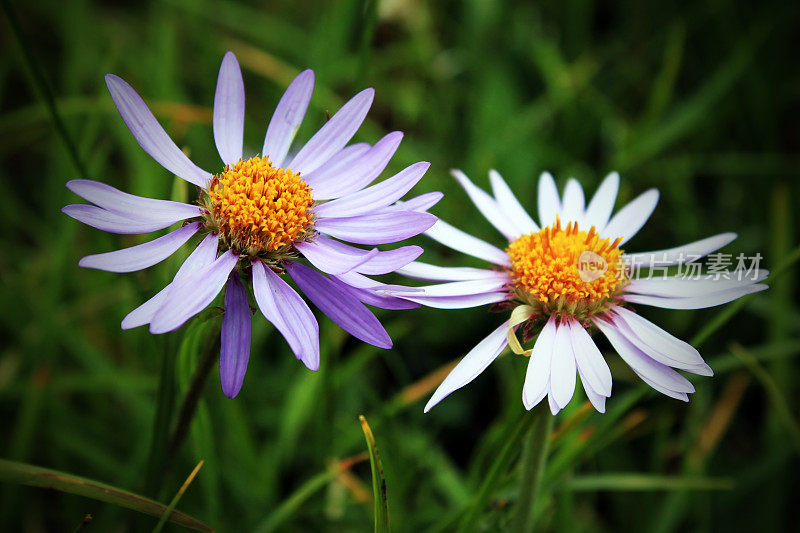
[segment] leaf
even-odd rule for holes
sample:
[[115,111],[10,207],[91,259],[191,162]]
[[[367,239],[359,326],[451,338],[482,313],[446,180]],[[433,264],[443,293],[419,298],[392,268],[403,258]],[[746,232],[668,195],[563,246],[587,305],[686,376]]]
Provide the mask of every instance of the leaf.
[[167,507],[153,531],[153,533],[160,533],[183,495],[198,473],[204,462],[202,459],[196,466],[179,489]]
[[[94,499],[116,505],[156,517],[161,517],[168,511],[168,507],[146,497],[97,481],[50,469],[24,463],[0,459],[0,481],[17,484],[47,488]],[[174,511],[168,516],[170,521],[198,531],[214,531],[210,527],[198,520],[179,511]]]
[[633,473],[606,473],[602,474],[582,476],[569,479],[559,488],[563,490],[580,491],[598,491],[602,490],[615,491],[655,491],[694,490],[731,490],[736,487],[732,478],[684,476],[668,476]]
[[373,489],[375,533],[390,531],[387,491],[383,468],[382,464],[373,433],[364,416],[360,414],[359,419],[364,433],[368,448],[372,475],[372,481]]

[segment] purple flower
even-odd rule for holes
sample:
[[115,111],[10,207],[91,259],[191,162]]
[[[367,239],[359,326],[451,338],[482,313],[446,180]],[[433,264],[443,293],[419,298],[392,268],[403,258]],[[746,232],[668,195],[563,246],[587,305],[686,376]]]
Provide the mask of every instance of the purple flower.
[[[490,171],[492,195],[474,185],[460,170],[452,171],[482,215],[504,236],[508,243],[504,250],[470,235],[440,220],[425,234],[452,249],[492,263],[494,268],[440,267],[415,261],[397,270],[409,278],[443,282],[404,293],[401,287],[381,292],[428,306],[449,309],[474,307],[492,303],[511,312],[510,318],[470,351],[439,386],[425,408],[426,412],[448,395],[472,381],[508,346],[517,354],[530,356],[522,393],[523,403],[528,410],[547,397],[553,415],[566,406],[574,395],[578,375],[593,407],[604,413],[606,398],[611,396],[612,378],[608,365],[586,330],[593,326],[605,335],[622,358],[643,381],[667,396],[686,401],[694,389],[691,383],[674,369],[707,376],[714,373],[695,349],[627,308],[630,303],[673,309],[696,309],[723,304],[767,288],[762,282],[769,272],[755,268],[744,276],[734,274],[725,279],[715,276],[667,276],[665,267],[678,265],[682,268],[732,242],[737,235],[728,232],[665,251],[626,254],[618,247],[638,233],[656,207],[658,191],[647,191],[612,215],[619,184],[618,173],[609,174],[587,206],[582,186],[570,178],[561,198],[550,173],[541,175],[538,191],[539,224],[530,217],[497,171]],[[515,333],[519,327],[528,335],[539,332],[533,348],[524,351]],[[638,274],[645,268],[656,275],[644,279]]]
[[[370,245],[394,243],[428,230],[437,219],[426,211],[442,197],[441,193],[428,193],[404,202],[399,201],[423,176],[430,163],[418,162],[380,183],[370,186],[385,168],[402,139],[402,132],[391,132],[372,146],[366,143],[348,144],[365,118],[373,100],[373,88],[362,90],[338,110],[294,156],[288,153],[308,106],[314,86],[314,72],[306,69],[288,86],[270,121],[260,156],[243,157],[244,89],[240,68],[233,53],[228,52],[222,61],[214,100],[213,134],[224,168],[214,175],[198,167],[171,140],[138,94],[123,79],[108,73],[106,83],[121,116],[141,147],[167,170],[198,187],[199,195],[196,205],[135,196],[96,181],[76,179],[67,183],[68,189],[96,205],[67,205],[63,212],[92,227],[118,234],[142,234],[185,221],[180,228],[146,243],[120,250],[83,257],[79,265],[114,272],[133,272],[162,262],[198,233],[205,236],[177,272],[172,282],[122,320],[124,330],[148,324],[152,334],[173,331],[207,307],[225,286],[225,312],[222,323],[220,372],[223,392],[233,399],[242,386],[250,351],[251,313],[243,280],[252,279],[255,302],[266,318],[281,332],[297,358],[313,371],[319,368],[319,337],[317,321],[305,301],[280,276],[286,272],[313,303],[351,335],[381,348],[390,348],[393,343],[376,317],[363,304],[390,309],[410,308],[420,305],[382,294],[388,286],[366,276],[392,272],[418,258],[423,249],[408,245],[393,250],[363,249],[340,241]],[[299,263],[303,258],[319,271]]]

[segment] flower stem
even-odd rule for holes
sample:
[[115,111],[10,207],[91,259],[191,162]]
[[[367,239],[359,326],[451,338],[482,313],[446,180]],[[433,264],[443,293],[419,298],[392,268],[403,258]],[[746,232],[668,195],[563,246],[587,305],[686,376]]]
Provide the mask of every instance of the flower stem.
[[549,413],[547,401],[542,401],[526,416],[533,417],[533,424],[529,430],[522,453],[518,496],[512,530],[519,532],[529,532],[534,531],[536,512],[536,504],[539,497],[539,490],[544,471],[554,417]]
[[177,452],[185,439],[196,411],[209,374],[216,364],[219,354],[219,338],[218,328],[213,328],[210,338],[193,375],[191,383],[182,402],[175,426],[170,438],[166,453],[164,467],[168,469]]

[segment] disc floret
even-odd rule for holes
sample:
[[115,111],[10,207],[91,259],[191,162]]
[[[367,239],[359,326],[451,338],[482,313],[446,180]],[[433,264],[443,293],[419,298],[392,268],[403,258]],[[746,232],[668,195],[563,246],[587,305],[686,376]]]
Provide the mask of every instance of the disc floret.
[[577,223],[569,222],[564,229],[558,217],[553,225],[520,237],[513,241],[506,250],[511,261],[509,270],[512,280],[511,291],[517,299],[537,309],[541,315],[559,313],[583,320],[590,316],[606,312],[610,304],[628,282],[628,274],[626,264],[621,258],[623,251],[618,248],[621,238],[612,241],[599,236],[594,225],[587,231],[579,230]]
[[222,172],[213,177],[204,197],[207,225],[211,231],[219,232],[221,244],[242,255],[254,257],[277,257],[289,253],[294,242],[307,239],[313,231],[312,198],[310,187],[293,170],[274,167],[267,157],[257,156],[225,167]]

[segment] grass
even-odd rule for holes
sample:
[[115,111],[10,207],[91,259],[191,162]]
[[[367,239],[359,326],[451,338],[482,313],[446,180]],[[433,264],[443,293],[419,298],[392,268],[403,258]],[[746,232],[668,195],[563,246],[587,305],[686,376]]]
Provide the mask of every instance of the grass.
[[[6,0],[0,36],[0,168],[5,185],[0,200],[0,332],[6,340],[0,349],[0,457],[69,473],[168,503],[196,464],[205,464],[179,502],[179,510],[221,531],[363,531],[372,527],[372,481],[359,415],[366,415],[379,448],[394,531],[498,530],[510,524],[516,499],[523,408],[519,399],[525,360],[505,355],[472,384],[423,416],[423,405],[443,375],[437,370],[459,357],[499,323],[499,317],[480,310],[379,312],[396,345],[388,352],[356,342],[321,316],[321,371],[312,374],[294,359],[280,335],[256,314],[250,365],[242,392],[234,402],[223,397],[215,373],[207,383],[185,441],[168,469],[159,468],[181,402],[200,358],[206,329],[195,323],[164,337],[118,327],[124,315],[168,281],[179,265],[177,257],[141,273],[119,275],[77,268],[81,256],[139,242],[145,237],[109,235],[80,225],[58,211],[76,200],[63,183],[85,174],[135,194],[183,199],[192,192],[141,151],[115,111],[102,81],[106,71],[121,75],[141,93],[174,139],[203,169],[219,168],[209,124],[217,71],[225,50],[235,51],[242,65],[247,97],[245,150],[259,151],[269,116],[288,81],[304,67],[316,70],[317,88],[299,138],[305,139],[348,97],[367,85],[376,88],[375,104],[357,139],[373,142],[392,129],[405,131],[404,142],[384,175],[421,159],[433,162],[414,192],[445,191],[434,213],[475,235],[500,244],[447,172],[457,166],[484,187],[490,167],[499,170],[526,205],[535,206],[536,176],[549,169],[561,186],[573,175],[591,192],[611,169],[622,172],[621,204],[653,186],[662,191],[659,207],[630,248],[656,250],[729,230],[740,236],[725,252],[761,253],[768,269],[796,255],[799,162],[797,133],[796,4],[774,1],[757,5],[706,0],[690,4],[477,2],[258,2],[194,0],[108,4],[86,0],[26,2]],[[643,308],[643,314],[685,340],[701,335],[701,350],[718,375],[694,380],[697,392],[687,405],[649,391],[603,343],[616,381],[605,416],[584,408],[580,397],[558,418],[536,510],[540,525],[556,531],[786,530],[796,523],[798,391],[797,267],[792,262],[770,288],[734,310],[664,311]],[[88,512],[93,518],[84,530],[153,529],[158,520],[80,495],[6,483],[0,486],[0,530],[75,530]],[[429,263],[478,265],[419,237]]]

